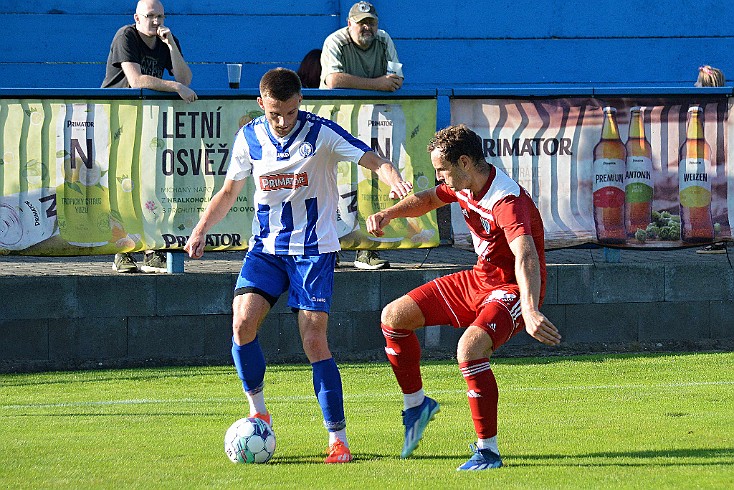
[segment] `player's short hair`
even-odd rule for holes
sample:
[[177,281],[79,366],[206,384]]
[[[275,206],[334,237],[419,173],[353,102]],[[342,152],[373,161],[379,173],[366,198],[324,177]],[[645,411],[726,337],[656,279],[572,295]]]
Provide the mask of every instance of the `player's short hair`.
[[482,146],[482,141],[481,137],[465,125],[461,124],[444,128],[438,131],[429,143],[427,149],[429,153],[438,148],[446,161],[456,166],[461,155],[466,155],[472,159],[475,164],[485,163],[486,162]]
[[280,67],[268,71],[260,80],[259,89],[261,97],[269,97],[279,101],[286,101],[301,93],[301,82],[299,77],[295,71]]

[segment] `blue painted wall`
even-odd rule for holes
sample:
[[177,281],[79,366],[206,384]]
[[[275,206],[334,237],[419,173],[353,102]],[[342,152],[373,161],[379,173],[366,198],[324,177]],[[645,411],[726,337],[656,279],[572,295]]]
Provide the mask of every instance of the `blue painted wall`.
[[[734,51],[734,2],[695,0],[644,2],[628,0],[508,0],[461,2],[392,1],[375,0],[381,26],[393,36],[406,74],[406,88],[581,85],[586,86],[688,86],[694,82],[699,64],[718,66],[734,78],[734,69],[730,60]],[[226,61],[243,62],[243,85],[255,87],[260,76],[275,65],[296,68],[306,51],[320,46],[327,35],[344,24],[352,0],[282,0],[233,2],[229,0],[166,0],[166,23],[182,42],[185,57],[192,66],[195,90],[226,87]],[[104,66],[112,36],[121,25],[131,23],[136,0],[107,0],[103,2],[51,0],[4,0],[0,6],[0,17],[5,33],[0,39],[0,87],[98,87],[104,75]]]

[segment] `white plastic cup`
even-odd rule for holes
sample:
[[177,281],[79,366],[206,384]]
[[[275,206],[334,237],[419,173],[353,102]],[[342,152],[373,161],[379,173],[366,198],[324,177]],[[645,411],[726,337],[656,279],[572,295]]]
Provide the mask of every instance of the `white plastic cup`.
[[402,63],[390,61],[388,61],[387,64],[387,74],[394,74],[402,78],[403,78]]
[[240,85],[241,74],[242,64],[232,63],[228,63],[227,66],[228,77],[229,87],[233,89],[238,89]]

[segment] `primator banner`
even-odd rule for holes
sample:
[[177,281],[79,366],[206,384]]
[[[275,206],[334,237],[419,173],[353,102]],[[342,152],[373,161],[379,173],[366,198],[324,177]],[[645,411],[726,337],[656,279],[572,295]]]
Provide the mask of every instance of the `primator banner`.
[[[263,114],[255,100],[200,100],[190,105],[178,100],[0,100],[0,253],[35,255],[91,255],[151,249],[181,250],[208,203],[224,182],[234,136],[240,127]],[[403,99],[386,102],[377,100],[304,102],[302,108],[337,122],[396,165],[406,179],[412,181],[416,192],[434,185],[434,173],[425,149],[435,130],[436,99]],[[349,162],[339,162],[337,172],[340,197],[337,220],[343,248],[417,248],[438,246],[439,240],[435,213],[420,218],[394,221],[380,239],[366,234],[365,217],[396,202],[388,197],[389,189],[369,171]],[[245,188],[228,214],[207,235],[207,250],[245,250],[252,232],[254,183],[249,178]]]
[[[589,243],[621,248],[675,248],[731,240],[732,178],[728,163],[729,101],[725,96],[671,97],[651,99],[611,98],[566,98],[525,100],[456,98],[451,101],[451,123],[464,123],[481,136],[487,160],[500,168],[527,189],[538,206],[544,221],[547,249],[554,249]],[[452,223],[456,245],[470,247],[471,239],[459,211],[452,209]]]

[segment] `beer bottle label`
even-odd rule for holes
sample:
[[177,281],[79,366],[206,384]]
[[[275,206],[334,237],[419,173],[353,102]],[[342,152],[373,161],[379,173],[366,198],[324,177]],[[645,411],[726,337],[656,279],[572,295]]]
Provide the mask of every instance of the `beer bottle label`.
[[[365,143],[380,156],[389,160],[404,173],[403,162],[405,153],[406,135],[406,125],[404,113],[401,104],[365,104],[360,107],[358,114],[358,138]],[[364,218],[377,211],[388,207],[393,204],[393,200],[388,198],[389,186],[381,184],[376,174],[358,166],[357,190],[359,195],[358,205],[359,209],[359,221],[363,222]],[[395,220],[384,230],[385,234],[381,237],[366,236],[365,244],[371,241],[400,243],[408,234],[405,220]],[[405,179],[410,179],[411,175],[403,175]]]
[[625,196],[624,181],[624,172],[625,164],[624,160],[616,159],[603,158],[594,160],[594,175],[593,192],[594,206],[599,207],[620,207],[624,205]]
[[72,245],[92,247],[105,245],[109,243],[112,237],[110,222],[110,203],[108,182],[109,128],[108,116],[102,104],[88,104],[77,103],[64,105],[57,120],[57,174],[63,175],[63,181],[57,189],[58,199],[58,222],[61,236]]
[[680,203],[682,207],[702,207],[710,205],[711,201],[711,164],[710,160],[698,158],[687,158],[680,161],[680,168],[684,170],[679,173],[679,181]]
[[648,202],[652,200],[653,196],[652,165],[652,161],[649,157],[643,156],[628,157],[625,175],[625,183],[626,201],[630,203],[643,202]]

